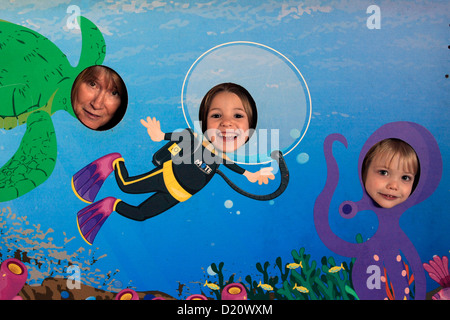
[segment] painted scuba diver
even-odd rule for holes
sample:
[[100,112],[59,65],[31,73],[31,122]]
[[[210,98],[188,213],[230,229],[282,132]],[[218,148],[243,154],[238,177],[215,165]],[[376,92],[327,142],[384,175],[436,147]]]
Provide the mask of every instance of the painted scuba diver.
[[76,67],[71,66],[65,54],[51,41],[33,30],[0,19],[0,60],[9,62],[4,66],[2,62],[0,81],[0,129],[9,130],[26,123],[27,128],[18,149],[11,159],[0,168],[0,202],[12,200],[17,198],[32,190],[47,180],[55,167],[57,155],[57,147],[55,131],[51,117],[57,110],[63,110],[75,117],[70,103],[71,89],[75,79],[80,72],[88,66],[101,64],[105,56],[105,41],[99,29],[90,21],[83,17],[78,17],[82,36],[82,47],[79,61]]
[[[223,83],[212,88],[204,97],[200,106],[199,116],[203,126],[204,135],[202,140],[188,128],[180,132],[164,133],[161,129],[159,121],[150,117],[140,122],[146,128],[151,139],[156,142],[166,140],[171,141],[153,155],[153,164],[157,167],[147,173],[130,177],[123,159],[119,153],[109,154],[89,164],[74,175],[72,179],[72,186],[75,193],[82,200],[91,204],[77,213],[77,221],[80,232],[87,243],[92,244],[100,228],[111,213],[115,211],[124,217],[138,221],[143,221],[157,215],[186,200],[206,186],[215,173],[219,173],[236,191],[257,200],[268,200],[279,196],[287,187],[289,174],[280,151],[272,152],[272,158],[278,161],[282,178],[278,189],[270,195],[254,195],[247,193],[231,183],[218,168],[221,163],[234,172],[244,175],[250,182],[267,183],[275,178],[270,167],[264,168],[257,172],[249,172],[226,158],[225,153],[234,151],[248,141],[252,131],[256,127],[257,113],[255,102],[246,89],[234,83]],[[104,181],[113,171],[118,185],[122,191],[133,194],[154,192],[155,193],[138,206],[130,205],[119,199],[110,196],[92,204]]]
[[[416,300],[426,299],[426,280],[420,257],[411,241],[401,228],[399,222],[401,215],[410,207],[423,201],[431,195],[438,186],[442,173],[442,158],[436,141],[429,131],[417,124],[409,122],[394,122],[382,126],[370,136],[360,152],[358,169],[360,174],[360,180],[364,193],[362,198],[359,202],[345,201],[339,207],[340,214],[345,218],[353,218],[358,211],[372,210],[377,216],[379,224],[376,232],[368,241],[361,243],[350,243],[340,238],[332,231],[329,221],[330,204],[339,181],[339,173],[337,164],[332,154],[332,146],[334,141],[338,141],[347,146],[346,138],[339,134],[332,134],[325,139],[324,150],[328,171],[325,187],[316,200],[314,210],[314,218],[315,226],[319,236],[325,245],[336,253],[344,256],[356,258],[352,273],[352,281],[356,292],[359,298],[365,300],[399,299],[410,299],[413,295]],[[405,142],[414,150],[417,157],[418,165],[414,177],[409,176],[411,172],[402,173],[400,183],[409,183],[417,179],[415,186],[409,186],[412,193],[394,206],[394,201],[399,201],[400,195],[393,193],[399,190],[398,186],[389,186],[390,191],[384,191],[378,190],[379,195],[374,195],[372,187],[367,183],[363,167],[366,155],[373,146],[387,139],[394,139]],[[378,174],[384,179],[390,178],[393,174],[391,169],[384,167],[402,163],[395,161],[397,154],[390,154],[390,164],[383,165],[378,169]],[[405,171],[413,171],[413,165]]]

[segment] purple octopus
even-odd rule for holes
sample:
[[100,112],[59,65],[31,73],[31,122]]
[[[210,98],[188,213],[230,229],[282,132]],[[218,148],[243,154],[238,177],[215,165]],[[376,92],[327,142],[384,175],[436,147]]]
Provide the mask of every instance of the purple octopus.
[[[325,186],[317,198],[314,207],[314,221],[316,229],[321,240],[329,249],[339,255],[355,258],[355,263],[352,272],[352,282],[359,299],[365,300],[400,299],[411,299],[411,289],[414,285],[414,299],[419,300],[426,299],[426,281],[425,274],[420,257],[413,244],[400,227],[399,220],[402,214],[409,208],[427,199],[436,189],[440,181],[443,167],[441,154],[436,141],[429,131],[419,124],[408,122],[393,122],[382,126],[372,134],[364,145],[360,153],[358,165],[360,182],[363,190],[363,198],[358,202],[346,201],[342,202],[339,208],[340,215],[345,218],[352,218],[360,211],[371,210],[376,214],[379,223],[376,233],[368,240],[362,243],[353,243],[345,241],[332,232],[329,222],[329,211],[331,202],[339,180],[339,172],[337,163],[332,153],[332,146],[335,141],[339,141],[347,147],[347,140],[342,134],[332,134],[326,137],[324,144],[324,151],[328,172]],[[420,177],[416,188],[407,200],[396,206],[388,209],[379,207],[370,197],[365,190],[361,175],[362,164],[366,154],[372,146],[378,142],[388,138],[394,138],[402,140],[410,145],[415,151],[418,157],[420,165]]]

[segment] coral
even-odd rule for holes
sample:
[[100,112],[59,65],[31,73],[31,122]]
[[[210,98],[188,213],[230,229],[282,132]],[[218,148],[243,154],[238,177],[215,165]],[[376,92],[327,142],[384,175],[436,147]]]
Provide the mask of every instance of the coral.
[[434,300],[450,300],[450,275],[448,265],[448,257],[444,256],[442,258],[438,256],[433,256],[433,259],[427,263],[423,263],[423,267],[428,273],[431,279],[437,282],[441,287],[438,291],[434,293],[431,299]]
[[218,266],[214,263],[211,264],[211,268],[218,276],[218,281],[217,285],[218,285],[220,289],[218,290],[212,290],[215,295],[217,300],[221,300],[221,295],[220,293],[223,289],[228,283],[233,283],[234,281],[234,274],[232,274],[229,278],[227,282],[224,282],[224,278],[222,270],[223,270],[224,263],[222,261]]
[[83,247],[71,246],[71,242],[76,237],[69,237],[63,232],[64,239],[60,241],[54,238],[55,234],[53,229],[49,228],[45,231],[44,226],[37,224],[32,224],[28,221],[28,217],[17,214],[9,207],[4,207],[0,209],[0,236],[2,241],[0,243],[0,260],[5,260],[9,258],[15,258],[23,262],[27,267],[29,275],[28,280],[28,285],[38,285],[46,278],[71,276],[73,274],[68,271],[75,268],[79,273],[80,279],[83,279],[84,284],[110,291],[119,291],[120,289],[115,287],[116,280],[119,270],[115,270],[101,273],[96,264],[107,255],[99,255],[94,249],[90,248],[87,250]]
[[[19,293],[20,297],[24,300],[113,300],[124,285],[117,277],[121,270],[102,272],[97,262],[108,257],[106,254],[98,254],[92,247],[88,250],[71,242],[77,237],[69,237],[63,231],[63,240],[55,234],[54,230],[50,228],[45,229],[43,225],[30,223],[27,216],[18,214],[9,207],[0,207],[0,263],[13,258],[21,261],[27,269],[28,276],[27,281]],[[153,300],[159,299],[176,300],[169,295],[158,291],[142,291],[137,293],[140,299],[147,299],[151,296]],[[135,292],[128,289],[121,290],[126,293]],[[134,294],[124,296],[136,298]]]
[[424,269],[428,272],[430,278],[437,282],[441,287],[446,288],[450,288],[450,273],[448,267],[448,258],[445,256],[441,257],[437,256],[433,256],[433,259],[428,262],[423,264]]
[[246,289],[243,284],[237,283],[231,283],[226,286],[223,288],[221,296],[222,300],[247,300],[247,296],[248,294]]

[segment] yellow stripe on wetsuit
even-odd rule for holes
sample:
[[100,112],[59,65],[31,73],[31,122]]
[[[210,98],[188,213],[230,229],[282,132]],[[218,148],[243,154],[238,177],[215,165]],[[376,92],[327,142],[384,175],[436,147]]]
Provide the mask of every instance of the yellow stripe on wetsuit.
[[[125,181],[123,178],[121,171],[120,166],[117,166],[118,174],[121,181],[123,185],[128,185],[136,183],[151,177],[156,175],[162,172],[163,170],[163,169],[153,172],[148,175],[141,177],[141,178],[130,181]],[[119,158],[113,161],[113,168],[114,168],[116,164],[120,161],[124,162],[124,160],[123,158]]]
[[183,188],[179,183],[175,177],[173,172],[172,161],[173,160],[169,160],[163,163],[163,177],[165,185],[169,192],[172,196],[173,197],[180,202],[181,202],[185,201],[191,197],[192,195]]
[[[183,188],[176,179],[173,172],[172,161],[173,160],[169,160],[163,163],[163,168],[140,178],[135,180],[126,182],[123,178],[121,173],[120,166],[117,167],[119,177],[121,181],[124,185],[129,185],[146,179],[161,173],[163,173],[163,179],[166,187],[169,192],[173,198],[180,202],[187,201],[192,195]],[[117,159],[113,162],[113,168],[117,163],[119,161],[125,161],[121,158]]]

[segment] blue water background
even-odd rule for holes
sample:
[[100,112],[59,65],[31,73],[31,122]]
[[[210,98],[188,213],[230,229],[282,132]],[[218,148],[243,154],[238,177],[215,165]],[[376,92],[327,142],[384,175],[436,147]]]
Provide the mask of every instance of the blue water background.
[[[436,255],[448,255],[450,250],[449,183],[449,79],[444,76],[449,73],[449,1],[377,1],[381,11],[381,28],[372,30],[367,27],[369,1],[167,1],[75,1],[60,3],[56,1],[39,1],[33,4],[0,2],[0,18],[29,27],[45,35],[63,51],[73,65],[77,64],[81,44],[79,31],[67,29],[68,5],[77,5],[83,14],[101,28],[107,44],[105,64],[119,72],[128,86],[129,106],[126,116],[116,128],[106,133],[91,132],[66,113],[58,112],[53,117],[58,142],[58,160],[52,176],[40,187],[18,199],[2,204],[27,217],[30,222],[54,229],[55,243],[63,232],[77,239],[70,243],[74,250],[81,246],[88,247],[77,233],[76,212],[85,206],[74,195],[70,186],[71,176],[89,162],[109,152],[121,152],[132,175],[152,169],[151,157],[162,145],[151,141],[138,120],[152,115],[160,119],[163,130],[170,131],[187,126],[181,110],[181,92],[184,79],[190,67],[199,56],[214,46],[233,41],[249,41],[264,44],[284,54],[301,71],[309,87],[312,99],[312,116],[309,128],[303,140],[286,158],[291,180],[286,193],[271,202],[261,202],[248,199],[231,190],[219,176],[190,200],[150,220],[138,223],[113,213],[101,230],[93,246],[99,254],[107,255],[97,265],[101,271],[120,269],[118,278],[140,291],[159,290],[178,297],[178,284],[186,284],[194,294],[205,275],[205,271],[212,262],[224,262],[227,276],[235,272],[238,279],[250,274],[259,282],[255,263],[269,261],[273,267],[276,257],[282,257],[284,262],[292,262],[291,250],[303,247],[316,261],[325,255],[335,257],[338,262],[348,260],[329,251],[318,238],[313,222],[314,201],[325,185],[326,173],[322,144],[327,135],[337,132],[347,137],[349,148],[337,145],[334,151],[342,173],[330,217],[333,232],[352,242],[358,232],[367,240],[377,229],[377,219],[370,213],[360,214],[352,220],[342,220],[336,209],[342,200],[359,200],[362,194],[357,175],[357,162],[360,149],[371,133],[385,123],[396,121],[413,121],[425,126],[436,137],[443,157],[444,169],[440,186],[431,197],[404,213],[400,222],[424,262]],[[4,163],[14,152],[25,130],[24,126],[11,131],[0,130],[0,162]],[[98,197],[115,196],[137,205],[148,196],[122,194],[110,176]],[[248,185],[241,177],[227,171],[229,177],[250,191],[271,190]],[[427,277],[428,291],[438,285]]]

